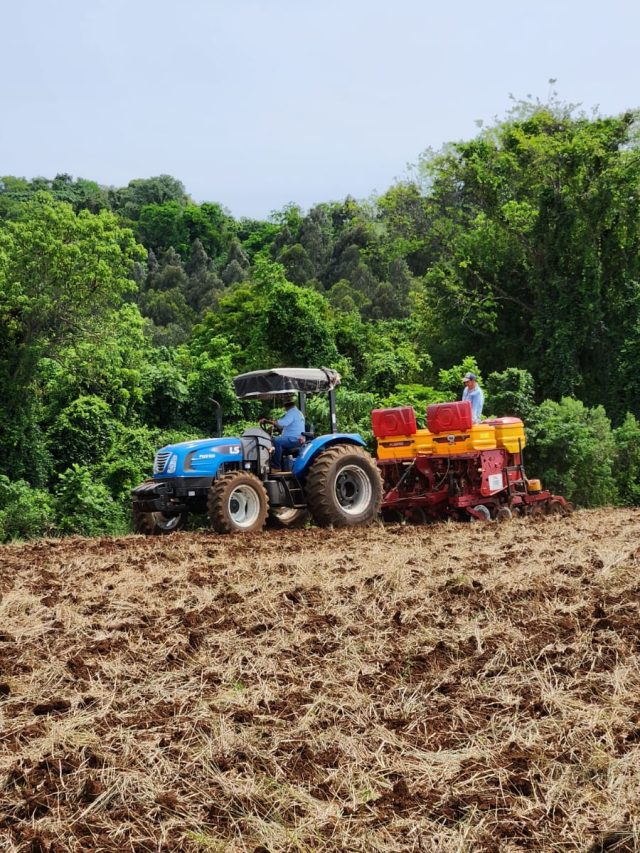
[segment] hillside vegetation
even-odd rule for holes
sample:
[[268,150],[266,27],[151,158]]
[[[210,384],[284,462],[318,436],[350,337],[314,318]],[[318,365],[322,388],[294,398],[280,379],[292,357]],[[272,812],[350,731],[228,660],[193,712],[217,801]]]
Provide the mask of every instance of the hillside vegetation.
[[545,517],[506,524],[443,524],[426,527],[392,526],[330,531],[315,529],[230,538],[204,532],[176,534],[162,540],[139,537],[47,540],[0,549],[0,833],[6,853],[80,851],[382,851],[467,851],[475,853],[633,851],[640,847],[640,518],[635,510],[584,510],[566,518]]
[[[524,103],[470,140],[453,142],[423,156],[407,177],[371,200],[323,200],[306,212],[292,204],[261,221],[235,217],[219,202],[195,203],[179,180],[167,175],[134,179],[125,187],[107,187],[62,173],[52,178],[1,177],[0,185],[0,541],[54,534],[120,534],[130,529],[129,490],[150,473],[154,451],[166,443],[210,434],[215,421],[212,398],[223,404],[227,434],[235,434],[269,412],[259,404],[236,401],[231,380],[235,373],[278,365],[332,367],[343,375],[337,401],[340,427],[371,438],[370,413],[375,406],[415,405],[421,425],[427,403],[460,398],[462,374],[474,370],[487,394],[484,414],[521,416],[527,423],[529,472],[580,506],[640,503],[640,412],[637,389],[640,317],[640,170],[636,112],[613,117],[582,114],[552,97],[549,103]],[[327,405],[316,399],[308,410],[317,432],[329,430]]]

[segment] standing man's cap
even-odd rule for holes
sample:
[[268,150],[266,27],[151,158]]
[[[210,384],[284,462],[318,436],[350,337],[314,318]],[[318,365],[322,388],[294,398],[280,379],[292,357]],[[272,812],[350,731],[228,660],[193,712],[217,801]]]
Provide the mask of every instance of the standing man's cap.
[[476,374],[475,374],[471,372],[468,372],[464,375],[463,379],[463,383],[470,380],[475,380],[477,379]]

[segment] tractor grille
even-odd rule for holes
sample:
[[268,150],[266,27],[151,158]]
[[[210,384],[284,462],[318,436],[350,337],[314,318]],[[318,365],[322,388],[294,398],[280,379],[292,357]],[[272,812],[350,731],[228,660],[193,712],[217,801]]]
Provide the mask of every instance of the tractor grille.
[[154,461],[153,474],[162,474],[168,461],[171,454],[170,452],[158,452],[155,457]]

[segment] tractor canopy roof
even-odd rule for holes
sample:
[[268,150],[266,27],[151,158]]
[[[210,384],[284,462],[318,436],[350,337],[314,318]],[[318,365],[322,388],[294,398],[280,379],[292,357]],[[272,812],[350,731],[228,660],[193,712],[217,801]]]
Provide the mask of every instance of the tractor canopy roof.
[[327,368],[276,368],[274,369],[253,371],[233,377],[236,394],[239,399],[264,399],[282,396],[289,396],[294,392],[311,393],[329,392],[340,383],[340,376],[337,371]]

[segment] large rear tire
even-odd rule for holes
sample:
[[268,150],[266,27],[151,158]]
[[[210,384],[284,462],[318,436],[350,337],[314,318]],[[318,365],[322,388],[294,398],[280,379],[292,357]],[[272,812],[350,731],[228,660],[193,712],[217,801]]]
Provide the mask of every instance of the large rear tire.
[[133,507],[133,525],[135,532],[147,535],[167,535],[183,528],[186,522],[186,514],[170,515],[160,512],[143,512]]
[[254,475],[238,471],[225,474],[214,482],[210,487],[207,506],[209,519],[212,527],[219,533],[248,533],[258,531],[264,527],[268,509],[268,497],[263,483]]
[[305,490],[309,509],[315,521],[322,526],[334,526],[338,527],[368,524],[379,514],[382,499],[382,477],[376,464],[369,454],[362,448],[354,445],[338,445],[331,447],[321,454],[313,463],[306,479]]

